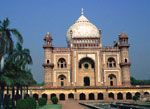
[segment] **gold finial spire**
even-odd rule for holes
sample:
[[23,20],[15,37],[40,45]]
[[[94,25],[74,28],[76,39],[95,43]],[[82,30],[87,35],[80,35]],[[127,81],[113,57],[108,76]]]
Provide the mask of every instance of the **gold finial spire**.
[[84,13],[84,9],[82,7],[81,9],[81,15],[85,14]]

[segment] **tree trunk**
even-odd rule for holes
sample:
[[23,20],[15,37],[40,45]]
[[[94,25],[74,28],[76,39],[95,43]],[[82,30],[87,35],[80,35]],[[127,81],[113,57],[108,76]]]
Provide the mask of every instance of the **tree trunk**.
[[28,93],[28,85],[26,86],[27,88],[27,95]]
[[4,89],[5,87],[3,83],[1,83],[0,98],[0,105],[1,103],[0,108],[3,109],[4,109]]
[[21,98],[22,100],[22,84],[20,87],[20,92]]
[[15,98],[14,100],[15,96],[15,89],[13,85],[12,87],[12,105],[13,109],[14,109],[15,105]]
[[17,87],[16,92],[16,97],[15,97],[17,102],[18,99],[20,99],[19,91],[20,85],[17,85],[16,89]]
[[9,95],[9,86],[7,86],[7,95]]

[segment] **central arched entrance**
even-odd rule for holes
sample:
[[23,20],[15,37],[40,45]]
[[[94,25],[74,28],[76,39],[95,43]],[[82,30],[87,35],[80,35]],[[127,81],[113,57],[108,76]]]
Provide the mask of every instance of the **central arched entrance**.
[[90,78],[88,77],[84,77],[84,86],[90,86]]

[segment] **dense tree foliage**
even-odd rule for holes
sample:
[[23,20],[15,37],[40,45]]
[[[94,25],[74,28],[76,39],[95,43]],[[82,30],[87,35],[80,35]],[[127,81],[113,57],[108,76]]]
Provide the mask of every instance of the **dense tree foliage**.
[[[9,89],[11,89],[12,95],[12,107],[14,107],[14,101],[22,98],[22,91],[23,89],[27,89],[26,93],[27,92],[28,94],[28,86],[32,84],[35,84],[36,82],[33,78],[31,71],[28,66],[31,64],[32,64],[32,60],[29,49],[23,48],[22,46],[23,42],[23,38],[22,36],[17,29],[13,28],[9,28],[9,25],[10,23],[8,18],[7,18],[2,21],[0,21],[0,89],[1,87],[0,94],[0,109],[4,109],[4,104],[8,104],[6,103],[4,103],[4,91],[6,87],[7,89],[7,95],[9,95]],[[11,108],[7,107],[9,105],[6,105],[5,109],[9,109]],[[13,38],[16,37],[16,40]],[[19,92],[20,90],[20,94],[19,96]],[[5,101],[9,101],[11,100],[7,100]]]
[[134,85],[150,85],[150,80],[138,80],[133,77],[131,77],[131,84]]

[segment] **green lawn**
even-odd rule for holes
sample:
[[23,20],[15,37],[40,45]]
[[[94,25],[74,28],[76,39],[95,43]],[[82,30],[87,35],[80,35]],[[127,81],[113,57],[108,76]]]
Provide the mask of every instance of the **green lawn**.
[[60,104],[48,104],[42,107],[38,107],[37,109],[61,109],[62,107],[62,105]]

